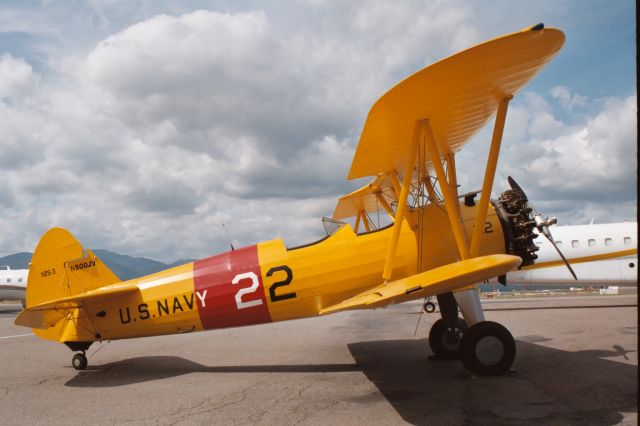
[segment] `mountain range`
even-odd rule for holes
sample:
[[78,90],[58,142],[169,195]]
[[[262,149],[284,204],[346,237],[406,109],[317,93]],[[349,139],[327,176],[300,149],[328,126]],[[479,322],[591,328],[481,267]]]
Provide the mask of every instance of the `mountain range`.
[[[124,281],[157,272],[169,268],[192,262],[192,259],[187,259],[181,260],[171,263],[165,263],[143,257],[134,257],[113,252],[101,249],[96,249],[92,250],[122,281]],[[22,252],[2,257],[0,257],[0,267],[6,265],[13,269],[28,269],[32,257],[32,253]]]

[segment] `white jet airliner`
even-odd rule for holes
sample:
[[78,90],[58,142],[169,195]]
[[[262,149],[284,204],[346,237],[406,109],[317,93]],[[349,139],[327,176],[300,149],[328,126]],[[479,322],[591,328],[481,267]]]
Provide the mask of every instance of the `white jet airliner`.
[[506,283],[510,285],[556,285],[579,286],[637,286],[637,222],[625,222],[623,223],[595,224],[568,226],[555,226],[551,229],[555,242],[566,258],[575,272],[578,280],[574,279],[549,240],[540,235],[534,242],[541,249],[537,252],[538,258],[533,268],[514,271],[507,274]]
[[8,266],[2,266],[0,269],[0,300],[19,300],[24,308],[26,305],[26,288],[29,269],[12,269]]

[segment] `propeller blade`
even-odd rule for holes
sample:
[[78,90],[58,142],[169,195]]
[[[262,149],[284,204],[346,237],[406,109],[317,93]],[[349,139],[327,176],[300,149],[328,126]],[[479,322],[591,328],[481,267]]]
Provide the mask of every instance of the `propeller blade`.
[[549,238],[545,233],[545,237],[547,237],[562,259],[564,263],[575,280],[578,280],[577,276],[567,260],[561,251],[557,246],[553,238]]
[[522,189],[511,176],[508,176],[508,182],[512,189],[517,190],[523,193],[524,195],[524,191]]

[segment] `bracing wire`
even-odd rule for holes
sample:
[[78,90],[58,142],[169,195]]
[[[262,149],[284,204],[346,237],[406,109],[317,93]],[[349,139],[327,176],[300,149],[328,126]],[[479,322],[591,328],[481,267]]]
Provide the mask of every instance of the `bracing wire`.
[[426,296],[423,301],[422,306],[420,312],[418,316],[418,319],[415,330],[414,331],[414,337],[416,336],[420,322],[422,316],[425,312],[425,308],[424,307],[428,298],[428,296]]

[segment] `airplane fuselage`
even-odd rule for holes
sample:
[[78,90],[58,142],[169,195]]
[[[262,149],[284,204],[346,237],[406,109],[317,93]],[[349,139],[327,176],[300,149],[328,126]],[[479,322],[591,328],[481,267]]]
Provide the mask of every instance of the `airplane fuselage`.
[[[85,326],[68,326],[59,341],[83,341],[106,340],[206,330],[272,322],[318,315],[318,311],[379,283],[388,243],[389,228],[363,235],[356,235],[347,224],[323,241],[301,248],[287,249],[282,240],[273,240],[227,252],[134,280],[140,291],[99,305],[85,307],[87,314],[77,311],[79,323],[86,322]],[[415,238],[408,226],[403,226],[394,272],[399,277],[415,272]],[[35,330],[45,338],[49,331]]]
[[[388,227],[368,233],[357,234],[347,223],[331,235],[315,243],[295,248],[287,248],[280,238],[227,252],[127,282],[135,284],[141,291],[75,310],[76,321],[66,321],[64,328],[34,329],[37,335],[63,342],[109,340],[164,334],[180,333],[257,324],[315,316],[323,309],[382,283],[381,277],[392,229]],[[458,259],[446,215],[436,205],[413,211],[402,224],[399,242],[393,263],[393,280],[416,274],[419,257],[425,269],[452,263]],[[485,243],[481,254],[504,253],[504,238],[498,218],[492,207],[485,224]],[[467,237],[472,234],[476,208],[460,204]],[[429,224],[422,229],[422,251],[417,243],[418,214],[430,215]],[[89,261],[86,268],[94,267]]]

